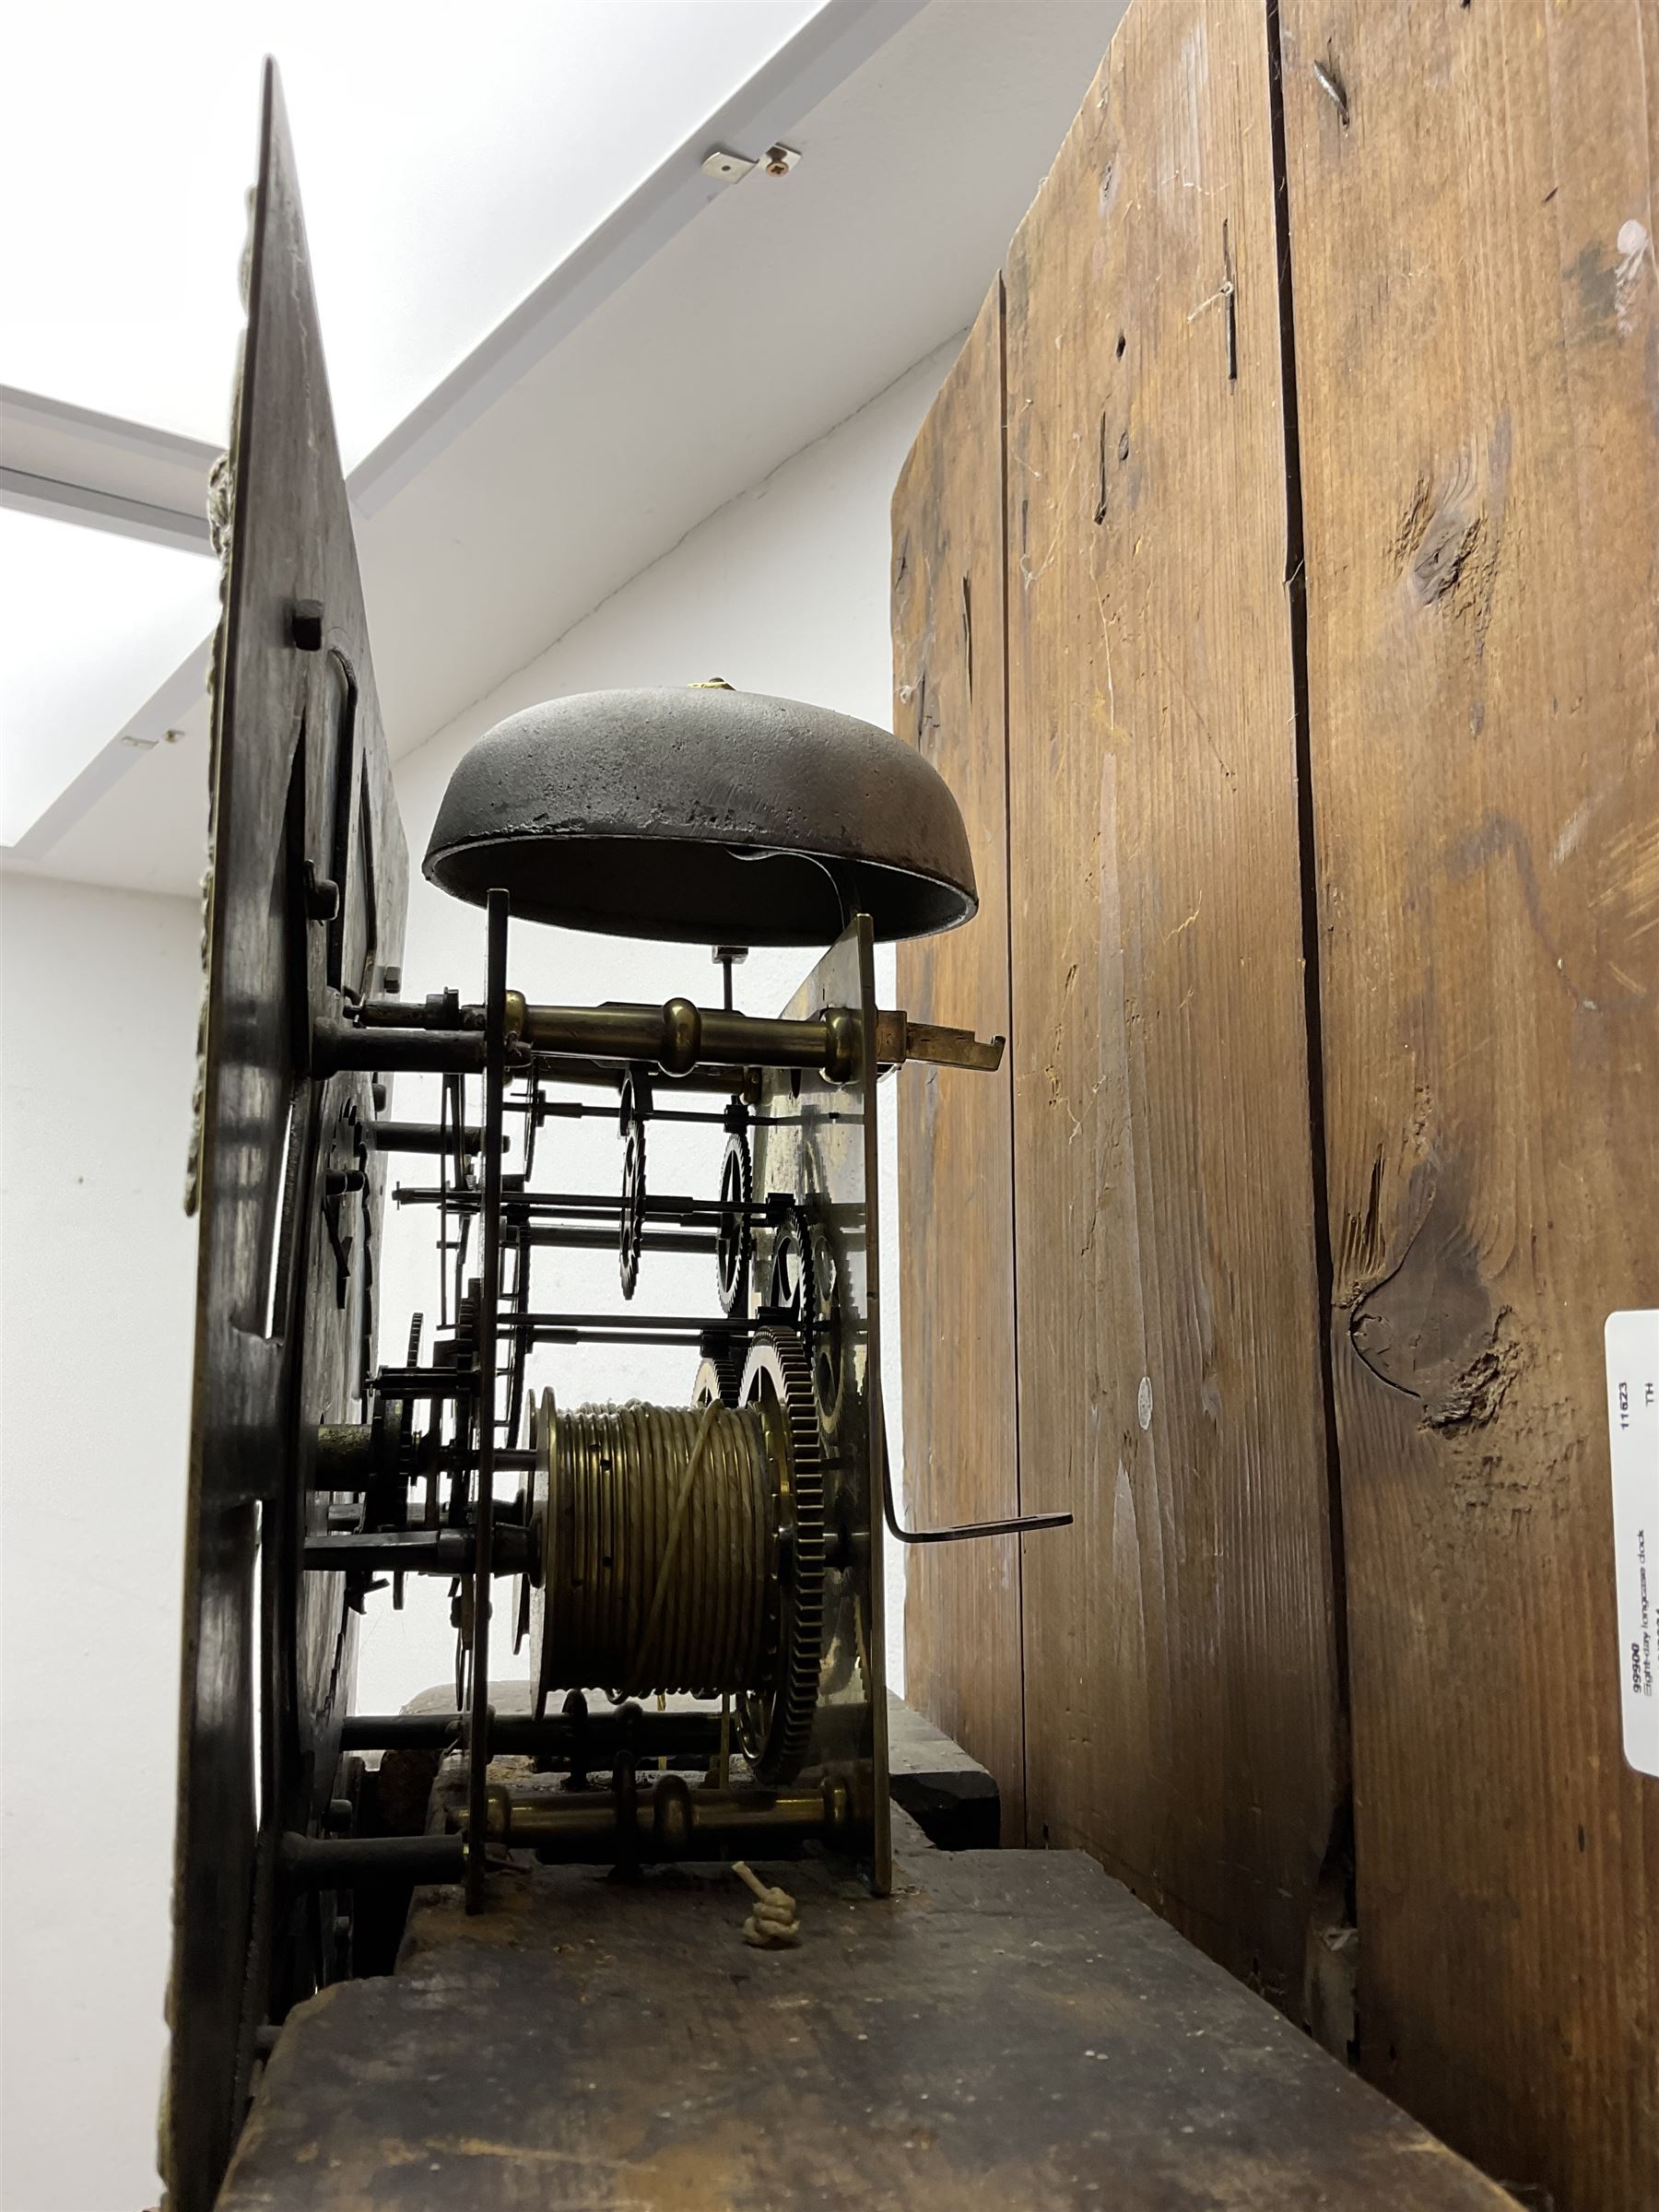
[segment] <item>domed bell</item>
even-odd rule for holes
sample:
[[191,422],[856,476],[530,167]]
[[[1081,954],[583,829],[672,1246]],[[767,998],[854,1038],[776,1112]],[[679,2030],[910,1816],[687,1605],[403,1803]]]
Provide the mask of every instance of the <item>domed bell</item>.
[[549,701],[506,719],[468,750],[452,774],[425,857],[425,876],[453,895],[480,904],[493,887],[509,891],[515,917],[631,936],[713,945],[827,945],[857,912],[870,915],[878,940],[945,931],[971,918],[979,903],[966,833],[954,795],[927,760],[885,730],[829,710],[717,686],[583,693]]

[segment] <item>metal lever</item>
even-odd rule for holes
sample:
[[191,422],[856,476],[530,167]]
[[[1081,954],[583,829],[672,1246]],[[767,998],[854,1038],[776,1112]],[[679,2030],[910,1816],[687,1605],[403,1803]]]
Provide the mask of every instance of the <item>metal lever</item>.
[[1001,1065],[1006,1041],[1000,1036],[982,1041],[971,1030],[912,1022],[903,1011],[879,1010],[875,1016],[877,1061],[883,1069],[917,1060],[941,1065],[994,1073]]
[[887,1442],[885,1409],[880,1408],[877,1424],[882,1461],[883,1510],[887,1527],[895,1539],[906,1545],[930,1545],[992,1536],[1022,1534],[1073,1524],[1074,1515],[1069,1512],[1041,1514],[957,1525],[924,1531],[907,1531],[900,1525],[893,1496],[890,1456]]

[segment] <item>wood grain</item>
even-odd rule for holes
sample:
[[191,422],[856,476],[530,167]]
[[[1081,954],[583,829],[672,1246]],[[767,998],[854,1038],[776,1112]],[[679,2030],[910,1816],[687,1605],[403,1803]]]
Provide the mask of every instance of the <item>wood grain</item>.
[[[898,947],[898,996],[912,1017],[1009,1034],[1007,913],[1002,286],[997,278],[904,466],[892,503],[895,729],[937,766],[958,798],[968,829],[982,905],[966,928]],[[1010,1062],[993,1077],[916,1065],[899,1076],[905,1466],[908,1510],[912,1525],[1008,1516],[1018,1511],[1015,1370]],[[912,1549],[907,1556],[906,1696],[994,1775],[1002,1796],[1005,1841],[1023,1840],[1024,1754],[1018,1543],[1007,1538]]]
[[1304,1010],[1278,301],[1265,20],[1255,9],[1146,0],[1131,10],[1006,263],[1009,725],[1020,1453],[1025,1509],[1073,1508],[1077,1527],[1025,1544],[1028,1820],[1031,1840],[1083,1845],[1225,1963],[1300,2015],[1311,1906],[1344,1790],[1328,1520],[1330,1466],[1320,1360]]
[[1659,2200],[1659,1961],[1651,1918],[1659,1883],[1659,1789],[1622,1761],[1601,1329],[1609,1309],[1659,1304],[1659,320],[1652,237],[1659,27],[1653,6],[1285,0],[1282,38],[1308,577],[1311,736],[1316,821],[1337,1390],[1351,1641],[1363,2065],[1371,2077],[1490,2171],[1559,2207],[1647,2207]]
[[798,1900],[804,1939],[796,1950],[755,1952],[739,1935],[747,1900],[728,1867],[676,1865],[624,1886],[588,1869],[527,1866],[492,1889],[490,1911],[472,1920],[439,1891],[418,1897],[398,1972],[331,1986],[288,2017],[218,2206],[222,2212],[1049,2212],[1109,2205],[1116,2212],[1273,2212],[1324,2205],[1364,2212],[1514,2212],[1509,2199],[1181,1940],[1078,1853],[931,1850],[900,1816],[896,1895],[878,1901],[820,1859],[765,1869]]

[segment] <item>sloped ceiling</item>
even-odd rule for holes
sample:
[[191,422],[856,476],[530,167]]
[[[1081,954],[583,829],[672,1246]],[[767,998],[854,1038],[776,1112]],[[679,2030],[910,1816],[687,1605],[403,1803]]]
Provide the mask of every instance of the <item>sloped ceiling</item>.
[[[786,133],[802,159],[785,179],[756,171],[723,191],[391,493],[366,500],[358,531],[382,701],[394,755],[411,750],[539,652],[717,508],[848,416],[971,318],[1072,118],[1122,11],[1122,0],[930,0]],[[29,865],[39,872],[156,891],[192,891],[204,867],[206,708],[176,689],[160,712],[182,735],[118,763],[124,771]]]

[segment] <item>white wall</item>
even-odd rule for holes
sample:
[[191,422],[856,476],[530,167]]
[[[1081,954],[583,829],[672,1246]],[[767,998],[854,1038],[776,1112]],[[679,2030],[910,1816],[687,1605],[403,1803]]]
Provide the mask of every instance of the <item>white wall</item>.
[[0,884],[0,2203],[7,2212],[131,2212],[158,2199],[154,2158],[169,1935],[194,1234],[182,1204],[200,984],[200,913],[193,902],[9,877]]
[[[527,666],[398,766],[397,783],[414,870],[404,970],[404,990],[417,997],[445,983],[483,994],[483,917],[419,879],[419,861],[448,777],[466,747],[499,720],[535,701],[581,690],[725,678],[738,688],[792,696],[890,724],[889,500],[904,456],[960,343],[953,339],[844,423],[704,523]],[[512,932],[509,973],[528,996],[558,1001],[713,995],[720,982],[704,949],[594,938],[524,924]],[[359,1701],[362,1710],[394,1710],[417,1689],[450,1677],[453,1641],[442,1585],[410,1590],[403,1613],[370,1612],[360,1644]],[[568,1404],[644,1396],[683,1402],[696,1370],[694,1354],[605,1347],[539,1352],[531,1372]],[[436,1316],[437,1274],[428,1241],[430,1215],[394,1214],[387,1235],[383,1311],[387,1355],[398,1357],[411,1310]],[[882,1088],[884,1371],[894,1451],[900,1447],[895,1123],[891,1078]],[[658,1189],[714,1194],[724,1138],[718,1131],[675,1131],[658,1124],[652,1133],[649,1179]],[[614,1124],[547,1124],[540,1142],[565,1147],[557,1187],[609,1188],[619,1177],[620,1151]],[[703,1261],[646,1257],[635,1299],[639,1310],[711,1311],[712,1269]],[[568,1255],[555,1298],[547,1253],[537,1261],[536,1302],[601,1310],[616,1301],[616,1265],[610,1254]],[[812,953],[757,952],[737,971],[737,1003],[750,1012],[776,1012],[813,961]],[[902,1687],[902,1556],[888,1545],[887,1623],[889,1679]],[[406,1079],[397,1111],[436,1115],[436,1088]],[[892,986],[891,950],[880,952],[877,971],[888,1004]],[[524,1670],[503,1653],[492,1674]],[[403,1162],[403,1180],[420,1182],[419,1163]]]
[[[199,989],[199,915],[194,904],[10,877],[0,885],[0,1390],[3,1394],[0,1962],[5,1986],[0,2185],[3,2212],[129,2212],[156,2200],[153,2149],[169,1932],[182,1550],[195,1236],[180,1205]],[[399,765],[397,780],[414,864],[405,987],[483,993],[483,917],[422,883],[418,865],[447,775],[466,744],[507,712],[559,692],[724,677],[739,688],[797,696],[886,723],[890,711],[888,501],[903,457],[952,357],[955,341],[702,525],[486,700]],[[524,925],[512,937],[513,982],[538,998],[709,996],[719,984],[703,951],[579,937]],[[453,1649],[441,1585],[411,1592],[406,1612],[371,1611],[359,1666],[359,1707],[386,1711],[449,1674]],[[683,1396],[690,1384],[684,1353],[547,1354],[544,1374],[565,1397]],[[413,1307],[436,1314],[429,1217],[406,1213],[391,1222],[382,1290],[388,1352],[397,1357]],[[713,1189],[721,1136],[657,1129],[650,1161],[656,1188]],[[811,961],[806,955],[757,954],[738,973],[739,1005],[774,1011]],[[640,1294],[667,1307],[707,1308],[704,1262],[648,1258]],[[570,1173],[606,1185],[618,1171],[615,1135],[582,1123]],[[887,1385],[897,1406],[896,1271],[887,1268]],[[896,1217],[890,1097],[884,1129],[888,1238]],[[614,1260],[594,1254],[588,1281],[600,1300],[615,1297]],[[902,1589],[889,1590],[889,1649],[896,1674]],[[428,1105],[411,1081],[395,1102],[406,1113]]]

